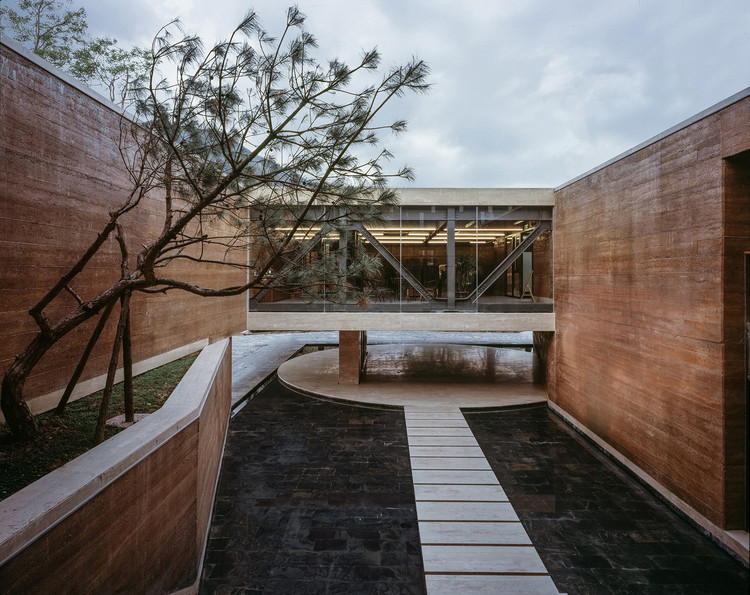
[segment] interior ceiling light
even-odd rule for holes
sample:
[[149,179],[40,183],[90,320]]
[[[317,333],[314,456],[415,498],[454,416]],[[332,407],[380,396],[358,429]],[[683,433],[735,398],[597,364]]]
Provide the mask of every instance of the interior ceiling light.
[[[405,245],[409,244],[414,245],[425,245],[425,241],[421,239],[399,238],[375,238],[379,243],[385,245],[396,245],[401,244]],[[493,239],[481,239],[472,239],[462,240],[462,243],[477,244],[492,244],[496,241]],[[433,238],[426,243],[431,246],[436,245],[447,245],[447,239],[437,239]],[[369,240],[363,239],[363,243],[370,244]]]
[[[417,244],[421,245],[425,242],[421,239],[409,239],[391,238],[377,239],[378,243],[383,244]],[[363,240],[364,243],[369,243],[369,240]]]
[[427,233],[434,231],[435,227],[413,227],[409,226],[401,227],[394,225],[395,226],[381,227],[371,227],[365,226],[367,230],[372,233],[377,232],[401,230],[406,231],[424,232]]
[[[486,231],[462,230],[464,231],[457,231],[455,235],[470,236],[472,237],[477,236],[483,236],[481,235],[489,236],[493,236],[505,233],[504,232]],[[443,233],[445,232],[440,232]]]
[[[503,233],[480,233],[476,234],[472,233],[465,233],[461,234],[457,233],[456,232],[455,237],[464,239],[469,238],[492,238],[506,235]],[[435,235],[432,237],[447,238],[447,234],[443,233],[440,233]]]
[[[392,241],[395,239],[410,239],[416,241],[437,241],[435,240],[447,241],[447,235],[443,233],[433,235],[428,239],[428,234],[417,234],[408,232],[403,234],[395,233],[373,233],[371,235],[380,241]],[[454,235],[457,241],[487,240],[502,239],[507,236],[503,233],[493,234],[481,233],[477,234],[467,233]],[[299,240],[312,238],[314,234],[302,232],[298,232],[293,235],[294,239]],[[338,239],[338,236],[326,237],[327,240],[333,241]]]
[[[394,226],[392,227],[367,227],[367,230],[371,233],[396,232],[400,231],[422,233],[427,234],[435,232],[438,227],[402,227]],[[516,232],[523,231],[523,228],[515,227],[489,228],[485,226],[475,231],[475,229],[456,229],[456,233],[466,233],[470,234],[479,233]],[[315,232],[319,232],[322,226],[316,226],[297,228],[297,233],[306,231]],[[276,227],[276,231],[285,232],[292,231],[294,228],[290,226],[288,227]],[[444,229],[437,233],[447,233]],[[331,234],[337,230],[331,228]]]

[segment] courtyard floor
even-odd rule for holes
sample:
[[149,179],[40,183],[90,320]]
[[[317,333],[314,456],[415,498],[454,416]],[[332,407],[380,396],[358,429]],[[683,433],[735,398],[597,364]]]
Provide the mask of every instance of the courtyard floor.
[[[464,410],[460,412],[497,481],[500,497],[486,496],[482,506],[511,506],[516,516],[501,522],[520,522],[530,541],[526,551],[536,551],[544,566],[540,569],[507,569],[511,549],[493,541],[482,549],[464,549],[472,554],[469,566],[488,551],[504,570],[494,573],[461,566],[458,543],[437,547],[420,543],[420,527],[424,533],[426,506],[443,506],[420,494],[425,488],[417,470],[426,459],[413,445],[414,423],[400,406],[362,405],[311,397],[291,391],[274,380],[232,418],[203,571],[200,593],[398,593],[453,592],[510,592],[508,577],[549,575],[555,589],[540,581],[537,593],[747,593],[747,570],[618,467],[594,450],[543,405],[501,410]],[[452,553],[441,569],[432,567],[435,550]],[[481,573],[488,579],[481,591],[475,579]],[[488,344],[502,343],[504,339],[482,338]],[[530,593],[518,583],[515,592]],[[254,351],[236,344],[234,350]],[[261,341],[277,341],[270,334]]]

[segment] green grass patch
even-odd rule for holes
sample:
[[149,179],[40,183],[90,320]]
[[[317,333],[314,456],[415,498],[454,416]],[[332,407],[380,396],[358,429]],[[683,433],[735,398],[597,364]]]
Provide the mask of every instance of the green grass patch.
[[[94,434],[100,407],[102,390],[68,404],[64,415],[58,416],[52,411],[41,414],[36,417],[38,428],[38,438],[32,443],[21,444],[14,441],[4,425],[0,425],[0,501],[94,447]],[[150,413],[159,410],[198,355],[194,354],[164,365],[134,378],[134,408],[136,413]],[[114,387],[107,420],[124,412],[123,397],[123,386],[120,382]],[[122,429],[106,426],[105,439],[117,434]]]

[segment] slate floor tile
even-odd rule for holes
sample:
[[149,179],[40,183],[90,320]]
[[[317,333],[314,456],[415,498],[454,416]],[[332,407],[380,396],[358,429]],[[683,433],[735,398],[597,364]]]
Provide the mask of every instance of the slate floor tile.
[[504,490],[560,591],[570,594],[613,593],[746,594],[748,587],[748,571],[618,467],[595,451],[544,407],[532,409],[466,415],[468,423]]
[[252,400],[231,422],[201,585],[200,593],[246,592],[295,594],[316,593],[424,593],[423,570],[405,424],[402,412],[359,408],[304,397],[273,383]]
[[[411,420],[407,423],[402,412],[367,409],[302,397],[272,383],[231,421],[200,588],[200,593],[275,594],[329,593],[423,595],[426,590],[412,479],[420,486],[420,496],[460,493],[451,484],[476,483],[482,493],[499,483],[560,592],[572,594],[746,594],[748,571],[660,502],[624,472],[599,455],[544,408],[470,414],[465,417],[492,470],[464,470],[471,458],[455,459],[435,466],[420,456],[411,471],[407,429],[421,447],[432,443],[423,436],[469,436],[468,428],[429,428],[435,420]],[[478,550],[464,561],[470,566],[481,558]],[[447,553],[435,545],[430,555]],[[444,437],[432,444],[445,445]]]

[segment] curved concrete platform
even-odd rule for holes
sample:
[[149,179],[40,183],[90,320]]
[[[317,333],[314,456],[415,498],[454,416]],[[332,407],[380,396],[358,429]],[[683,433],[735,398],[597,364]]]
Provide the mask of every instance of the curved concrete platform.
[[383,406],[397,406],[482,408],[514,407],[547,402],[547,395],[543,387],[532,383],[532,354],[520,349],[504,349],[472,345],[393,344],[368,346],[365,381],[358,385],[338,385],[338,349],[333,349],[300,356],[286,362],[278,368],[279,380],[291,389],[318,396]]

